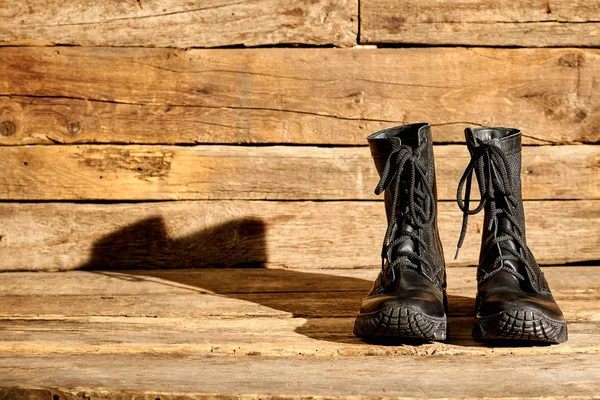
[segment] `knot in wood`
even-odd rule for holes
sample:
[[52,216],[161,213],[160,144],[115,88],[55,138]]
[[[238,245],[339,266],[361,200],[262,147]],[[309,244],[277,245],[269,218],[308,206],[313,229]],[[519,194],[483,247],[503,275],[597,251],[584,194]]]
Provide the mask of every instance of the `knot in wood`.
[[1,122],[0,123],[0,134],[6,137],[12,136],[16,131],[16,127],[14,123],[11,121],[3,121]]
[[568,53],[562,56],[561,56],[558,62],[562,66],[570,68],[575,68],[579,66],[583,62],[583,58],[580,54],[574,53]]
[[69,122],[67,125],[67,130],[72,134],[76,134],[80,131],[81,127],[79,123],[80,122],[74,121],[76,122]]

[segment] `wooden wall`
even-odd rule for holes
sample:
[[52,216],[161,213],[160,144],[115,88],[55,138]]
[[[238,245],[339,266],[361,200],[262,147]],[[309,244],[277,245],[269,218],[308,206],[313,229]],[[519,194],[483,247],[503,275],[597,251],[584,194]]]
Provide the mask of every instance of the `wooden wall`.
[[398,124],[427,121],[433,125],[438,183],[441,232],[448,265],[475,264],[478,256],[481,218],[471,218],[470,231],[458,262],[452,259],[462,217],[454,201],[458,180],[469,160],[461,131],[467,126],[494,125],[522,128],[524,137],[523,180],[529,244],[541,264],[600,260],[600,48],[600,2],[579,0],[502,1],[374,0],[213,0],[178,2],[174,0],[44,1],[25,0],[0,6],[0,270],[35,270],[259,264],[297,268],[377,268],[385,223],[383,204],[372,192],[377,180],[365,139],[370,132]]

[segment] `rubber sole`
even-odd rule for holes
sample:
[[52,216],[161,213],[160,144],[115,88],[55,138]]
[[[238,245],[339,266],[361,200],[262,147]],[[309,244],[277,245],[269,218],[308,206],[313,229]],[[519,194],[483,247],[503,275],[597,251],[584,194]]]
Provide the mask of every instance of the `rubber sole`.
[[357,337],[366,338],[388,338],[407,339],[430,340],[445,340],[447,336],[447,321],[445,317],[438,318],[429,316],[415,309],[406,307],[388,307],[369,314],[359,314],[355,320],[354,333]]
[[483,317],[476,317],[472,335],[474,339],[479,341],[502,340],[532,341],[550,343],[562,343],[566,341],[568,337],[566,321],[558,321],[547,317],[537,311],[525,309],[519,309],[502,312],[493,316]]

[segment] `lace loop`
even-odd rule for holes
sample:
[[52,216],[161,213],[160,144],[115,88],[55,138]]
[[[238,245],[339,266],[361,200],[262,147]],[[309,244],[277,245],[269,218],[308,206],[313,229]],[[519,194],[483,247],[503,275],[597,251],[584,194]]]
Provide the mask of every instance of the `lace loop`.
[[[494,237],[489,244],[497,247],[499,253],[492,266],[492,270],[480,277],[480,281],[485,280],[501,270],[509,271],[519,279],[524,280],[523,275],[509,267],[505,266],[504,261],[510,260],[523,263],[525,266],[529,266],[529,260],[523,253],[529,254],[529,250],[525,243],[524,236],[524,228],[513,214],[514,210],[518,208],[518,200],[511,184],[515,178],[512,174],[508,157],[501,148],[490,143],[481,143],[474,149],[471,159],[460,180],[457,191],[457,203],[463,214],[463,220],[455,258],[457,258],[465,238],[468,225],[468,217],[478,213],[488,204],[490,220],[487,229],[493,232]],[[477,176],[481,197],[480,201],[476,208],[470,210],[470,199],[473,174]],[[514,229],[504,232],[503,236],[498,236],[499,224],[498,215],[501,214],[508,220]],[[517,243],[521,251],[514,250],[507,242]],[[499,195],[504,201],[504,207],[498,207]],[[464,201],[462,196],[464,190]]]
[[[391,214],[388,221],[388,225],[382,247],[382,269],[385,269],[385,261],[387,260],[393,277],[395,278],[394,269],[398,267],[405,267],[418,268],[418,262],[425,266],[429,266],[429,262],[414,251],[398,251],[394,261],[390,261],[392,250],[396,247],[400,246],[404,241],[412,239],[423,249],[426,245],[422,238],[414,232],[408,231],[401,231],[397,236],[398,220],[396,210],[398,209],[402,189],[402,182],[407,183],[405,189],[408,195],[405,205],[408,210],[409,224],[415,228],[422,228],[431,223],[435,215],[435,198],[432,187],[427,181],[427,171],[420,160],[420,154],[427,144],[425,140],[415,149],[406,145],[398,145],[394,146],[387,158],[380,180],[375,190],[375,194],[379,195],[389,187],[391,188]],[[403,175],[408,175],[408,182],[402,180]]]

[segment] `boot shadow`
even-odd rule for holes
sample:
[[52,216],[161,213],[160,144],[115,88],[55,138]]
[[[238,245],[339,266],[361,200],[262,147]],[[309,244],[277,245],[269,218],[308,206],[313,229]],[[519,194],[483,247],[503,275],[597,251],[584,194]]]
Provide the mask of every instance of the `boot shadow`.
[[[258,218],[235,219],[179,238],[171,238],[162,217],[156,216],[145,219],[102,237],[94,245],[88,262],[79,268],[100,273],[110,273],[111,277],[138,281],[160,279],[162,283],[197,288],[200,293],[208,292],[231,298],[250,302],[289,313],[295,318],[305,318],[306,322],[294,330],[312,339],[342,343],[363,343],[353,333],[353,322],[362,300],[372,286],[372,280],[305,270],[271,269],[265,267],[268,260],[268,248],[266,240],[266,224]],[[449,305],[450,343],[478,346],[470,337],[474,304],[474,298],[449,295]],[[419,345],[425,342],[408,341],[403,344]],[[377,344],[400,344],[386,341]]]
[[267,260],[266,227],[262,220],[254,218],[235,219],[219,225],[213,226],[183,237],[174,239],[169,236],[165,222],[161,216],[154,216],[137,222],[99,239],[93,246],[89,261],[79,268],[86,270],[169,269],[212,267],[263,267]]

